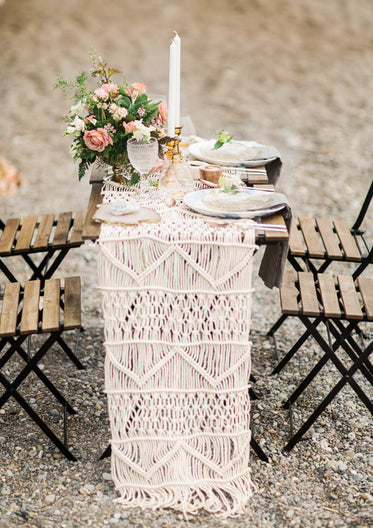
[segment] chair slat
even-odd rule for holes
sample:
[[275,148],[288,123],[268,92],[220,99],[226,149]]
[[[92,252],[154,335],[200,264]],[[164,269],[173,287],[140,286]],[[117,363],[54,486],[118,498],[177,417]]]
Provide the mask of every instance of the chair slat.
[[341,275],[337,277],[340,289],[342,302],[344,307],[345,313],[347,319],[353,319],[362,320],[363,316],[359,296],[356,290],[352,276],[347,276]]
[[1,314],[0,319],[0,337],[12,336],[16,335],[17,319],[19,300],[20,288],[20,283],[9,283],[5,285]]
[[39,249],[37,250],[47,249],[49,242],[51,233],[53,226],[54,220],[55,218],[53,214],[44,214],[41,219],[37,232],[33,246],[33,249]]
[[60,326],[60,279],[50,279],[45,282],[44,288],[43,305],[42,328],[42,332],[49,332],[58,331]]
[[373,321],[373,279],[368,277],[364,277],[360,276],[357,280],[358,282],[359,288],[363,301],[368,321]]
[[35,280],[33,281],[27,281],[25,284],[24,291],[23,306],[21,318],[21,326],[20,331],[21,335],[24,334],[32,334],[38,332],[39,308],[40,290],[40,280]]
[[37,215],[35,215],[24,218],[17,241],[15,247],[15,253],[28,251],[30,248],[33,236],[37,222]]
[[336,234],[334,233],[333,228],[332,220],[325,218],[316,218],[316,221],[319,232],[326,250],[328,258],[336,260],[341,260],[343,256],[341,250],[339,246],[339,240]]
[[318,278],[321,296],[323,306],[324,310],[324,314],[326,317],[337,318],[341,318],[341,311],[340,307],[333,277],[329,274],[323,273],[325,274],[318,274]]
[[0,241],[0,254],[7,255],[11,254],[12,248],[17,234],[18,228],[20,224],[20,218],[8,219],[5,226]]
[[53,248],[59,248],[63,247],[67,244],[69,232],[71,224],[72,216],[72,212],[64,212],[59,214],[58,218],[55,232],[52,244]]
[[334,220],[334,225],[337,233],[340,239],[343,250],[347,259],[353,261],[361,261],[361,256],[358,248],[347,224],[344,220],[340,219]]
[[298,304],[297,299],[298,291],[295,285],[295,277],[293,272],[289,270],[285,270],[283,277],[283,281],[280,290],[280,295],[281,309],[283,313],[288,314],[298,314]]
[[75,277],[69,277],[65,279],[64,307],[64,329],[70,329],[77,328],[81,326],[81,284],[80,277],[79,276]]
[[304,239],[300,230],[298,230],[296,221],[293,217],[292,221],[290,234],[289,243],[290,252],[295,256],[303,256],[306,254],[306,250],[305,246]]
[[70,238],[70,245],[76,247],[81,245],[84,241],[82,237],[82,234],[85,222],[86,215],[87,211],[85,210],[80,210],[75,213],[73,226],[71,231]]
[[301,296],[302,306],[302,311],[304,315],[309,316],[318,316],[320,313],[320,309],[315,287],[313,274],[309,272],[299,272],[298,275],[300,292]]
[[321,244],[319,237],[318,237],[313,218],[303,217],[299,218],[299,222],[306,244],[310,256],[314,258],[325,258],[325,251]]

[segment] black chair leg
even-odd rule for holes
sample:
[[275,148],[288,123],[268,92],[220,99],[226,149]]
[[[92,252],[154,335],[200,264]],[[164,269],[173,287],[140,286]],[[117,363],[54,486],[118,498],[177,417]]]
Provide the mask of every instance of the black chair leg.
[[101,456],[100,456],[99,460],[102,460],[107,458],[111,456],[112,449],[110,443],[105,449]]
[[7,390],[11,391],[11,395],[46,435],[68,460],[72,461],[76,461],[75,457],[67,447],[66,442],[67,437],[66,430],[66,417],[64,414],[64,442],[61,441],[57,436],[50,428],[19,393],[16,389],[13,388],[11,383],[0,373],[0,382]]
[[251,437],[250,444],[252,448],[257,455],[260,460],[264,462],[268,462],[269,460],[267,456],[262,449],[256,440],[253,435]]
[[365,350],[356,361],[339,381],[332,389],[297,432],[292,436],[283,450],[289,452],[301,439],[322,413],[347,383],[353,388],[360,399],[366,406],[373,416],[373,402],[364,392],[354,379],[353,376],[357,370],[361,367],[362,363],[369,357],[373,350],[373,341]]

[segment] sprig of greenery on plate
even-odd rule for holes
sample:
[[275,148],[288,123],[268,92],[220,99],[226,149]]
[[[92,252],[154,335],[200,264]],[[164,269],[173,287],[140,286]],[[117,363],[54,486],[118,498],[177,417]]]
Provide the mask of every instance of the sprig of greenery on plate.
[[215,142],[212,150],[216,150],[220,148],[226,143],[231,142],[233,138],[233,136],[229,136],[229,135],[225,130],[221,130],[216,133],[216,142]]

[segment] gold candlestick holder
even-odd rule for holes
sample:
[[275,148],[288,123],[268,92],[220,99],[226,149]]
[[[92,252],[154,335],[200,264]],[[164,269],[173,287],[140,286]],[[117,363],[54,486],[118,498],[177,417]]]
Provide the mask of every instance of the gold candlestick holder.
[[175,127],[175,137],[170,139],[170,140],[166,145],[166,154],[168,166],[164,174],[161,178],[159,184],[159,191],[177,200],[181,200],[186,193],[191,191],[194,187],[193,179],[188,166],[180,152],[180,136],[182,128],[182,126]]

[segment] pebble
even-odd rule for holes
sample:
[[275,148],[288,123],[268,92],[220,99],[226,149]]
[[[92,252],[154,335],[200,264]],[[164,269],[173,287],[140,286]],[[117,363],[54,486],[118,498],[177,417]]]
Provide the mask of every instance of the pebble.
[[54,503],[56,498],[54,494],[47,494],[45,498],[45,502],[48,504],[52,504]]
[[339,462],[337,465],[338,470],[342,472],[346,471],[348,467],[344,462]]

